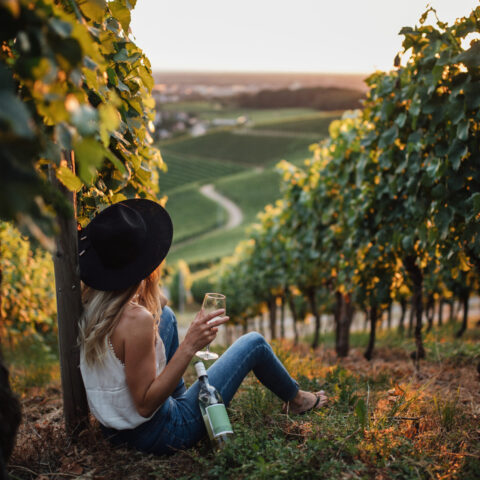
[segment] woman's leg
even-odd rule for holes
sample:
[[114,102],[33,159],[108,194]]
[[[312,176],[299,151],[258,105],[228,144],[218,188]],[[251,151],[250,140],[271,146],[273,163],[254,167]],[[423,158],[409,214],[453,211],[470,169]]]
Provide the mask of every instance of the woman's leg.
[[[298,383],[291,377],[283,365],[274,353],[271,347],[259,333],[251,332],[239,338],[208,370],[209,382],[219,390],[226,405],[228,405],[245,377],[252,370],[262,384],[268,388],[285,402],[292,400],[299,391]],[[188,397],[191,390],[196,388],[196,383],[187,392]]]
[[[238,339],[208,370],[209,382],[216,387],[221,394],[226,405],[228,405],[247,374],[252,371],[262,383],[285,402],[292,400],[297,394],[299,390],[297,382],[290,376],[269,345],[261,335],[255,332],[251,332]],[[168,436],[174,448],[187,448],[193,445],[205,435],[206,431],[198,404],[199,381],[196,381],[185,393],[174,401],[173,412],[176,419],[170,428]]]
[[[241,337],[208,369],[209,382],[216,387],[222,395],[224,402],[228,405],[243,380],[249,372],[253,371],[261,382],[284,401],[290,401],[297,395],[299,388],[295,380],[291,378],[287,371],[275,355],[270,346],[261,335],[254,331]],[[127,441],[138,448],[145,451],[158,454],[191,447],[207,434],[198,403],[199,382],[197,380],[185,393],[174,398],[170,397],[152,419],[139,427]],[[165,316],[169,318],[165,323],[171,322],[170,314]],[[118,439],[126,441],[123,437]],[[168,330],[165,324],[164,328]]]
[[[171,360],[179,345],[177,322],[173,311],[168,307],[164,307],[163,309],[159,326],[159,333],[164,345],[167,363]],[[175,398],[185,393],[186,388],[182,377],[172,396]]]

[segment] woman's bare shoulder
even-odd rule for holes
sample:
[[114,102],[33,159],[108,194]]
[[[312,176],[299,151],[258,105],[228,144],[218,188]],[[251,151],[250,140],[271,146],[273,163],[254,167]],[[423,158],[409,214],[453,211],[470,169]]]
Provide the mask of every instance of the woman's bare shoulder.
[[121,333],[121,336],[126,339],[128,338],[142,336],[142,337],[147,336],[151,338],[155,330],[155,321],[152,314],[147,309],[140,305],[136,304],[128,304],[126,307],[119,320],[117,327],[118,333]]

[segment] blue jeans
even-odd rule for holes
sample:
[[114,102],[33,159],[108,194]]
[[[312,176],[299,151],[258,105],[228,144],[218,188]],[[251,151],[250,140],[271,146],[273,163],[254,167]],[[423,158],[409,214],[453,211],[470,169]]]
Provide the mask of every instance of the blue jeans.
[[[196,381],[187,391],[182,378],[174,392],[157,411],[152,418],[134,429],[118,431],[110,428],[102,427],[104,434],[115,444],[126,444],[145,452],[159,454],[170,453],[176,450],[189,448],[197,443],[202,437],[206,436],[206,431],[198,404],[199,381]],[[292,400],[296,395],[299,388],[297,382],[292,379],[285,368],[275,355],[271,347],[259,333],[251,332],[238,339],[207,371],[210,383],[215,386],[220,393],[226,405],[228,405],[247,374],[252,370],[261,383],[286,402]],[[176,319],[170,307],[164,307],[159,329],[165,348],[168,364],[179,345]]]

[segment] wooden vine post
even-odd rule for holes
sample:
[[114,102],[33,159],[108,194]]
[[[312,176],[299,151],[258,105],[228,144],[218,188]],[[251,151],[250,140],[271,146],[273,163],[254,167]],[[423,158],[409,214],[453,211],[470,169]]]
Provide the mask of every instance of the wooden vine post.
[[[88,404],[79,366],[78,330],[79,322],[82,311],[81,294],[77,251],[76,194],[65,188],[55,177],[55,173],[51,171],[50,177],[52,182],[59,190],[72,207],[72,213],[69,217],[58,215],[59,232],[56,238],[56,251],[53,257],[57,305],[59,349],[65,423],[67,433],[71,436],[75,436],[88,425]],[[68,166],[75,173],[74,153],[70,151],[63,154]]]

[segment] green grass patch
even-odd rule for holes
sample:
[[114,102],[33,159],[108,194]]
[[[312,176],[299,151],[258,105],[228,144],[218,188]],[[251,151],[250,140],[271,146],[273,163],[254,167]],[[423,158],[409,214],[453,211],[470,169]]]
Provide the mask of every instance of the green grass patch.
[[190,265],[203,262],[214,262],[219,260],[223,257],[231,254],[240,240],[246,238],[245,227],[242,225],[233,229],[226,231],[225,230],[215,231],[206,234],[194,242],[183,245],[176,246],[174,245],[167,257],[167,262],[172,265],[182,258]]
[[[257,479],[363,479],[374,478],[382,471],[382,478],[403,479],[421,479],[438,478],[456,464],[458,475],[447,477],[473,480],[479,472],[480,462],[475,458],[479,448],[470,440],[468,446],[459,447],[459,438],[466,438],[463,428],[473,432],[475,427],[469,424],[459,405],[449,402],[437,405],[431,394],[413,387],[408,388],[391,403],[384,403],[392,382],[373,382],[368,375],[356,374],[340,366],[328,368],[325,374],[311,378],[297,377],[301,388],[308,390],[324,389],[331,400],[327,407],[303,416],[287,416],[281,413],[281,401],[251,377],[247,379],[229,407],[229,411],[235,435],[221,451],[213,453],[205,440],[188,453],[189,464],[182,462],[182,453],[158,464],[156,474],[162,478],[201,479],[218,480],[228,478]],[[467,455],[458,452],[460,448],[469,449]],[[417,423],[402,418],[421,418]],[[279,356],[292,355],[280,349]]]
[[245,172],[218,180],[214,184],[216,189],[225,196],[230,199],[240,207],[244,215],[244,223],[247,224],[255,221],[257,215],[268,203],[273,203],[281,196],[280,191],[280,175],[275,169],[267,169],[261,172],[253,171]]
[[166,146],[161,148],[162,156],[168,167],[168,171],[160,175],[159,185],[161,193],[169,194],[172,190],[194,182],[198,184],[207,183],[219,178],[237,173],[245,170],[244,166],[235,163],[201,157],[190,155],[179,154],[170,150]]
[[10,373],[10,380],[12,388],[17,394],[22,394],[29,389],[35,387],[41,388],[59,379],[60,372],[59,368],[58,345],[58,341],[56,335],[51,334],[44,336],[37,334],[22,338],[14,345],[3,345],[3,354]]
[[[200,157],[210,160],[223,160],[246,166],[264,166],[270,163],[278,161],[301,150],[306,150],[312,142],[307,139],[281,136],[272,136],[241,134],[236,134],[231,131],[224,130],[197,137],[168,142],[163,145],[165,151],[179,155]],[[162,149],[162,143],[159,148]]]
[[[185,245],[173,246],[167,261],[175,263],[180,259],[184,260],[190,265],[207,262],[212,263],[224,257],[233,253],[238,243],[247,237],[247,229],[250,224],[255,222],[258,214],[267,204],[271,204],[281,197],[280,190],[280,174],[272,167],[259,172],[251,170],[219,179],[213,183],[217,191],[230,199],[240,207],[244,215],[243,224],[236,228],[228,231],[213,231],[192,243]],[[207,215],[212,216],[211,209],[202,212],[199,207],[197,214],[191,217],[192,224],[188,226],[183,225],[184,220],[179,213],[178,217],[178,230],[185,232],[200,232],[209,230],[204,228],[207,223],[205,217]],[[308,151],[302,150],[303,154],[297,152],[297,156],[290,157],[290,161],[301,164],[307,156]],[[189,200],[182,198],[190,189],[181,189],[174,193],[182,204],[188,205]],[[172,204],[170,199],[167,205],[170,210]],[[188,236],[180,236],[179,240]]]
[[174,228],[174,244],[197,236],[214,229],[221,227],[226,222],[227,214],[223,207],[216,202],[206,197],[199,192],[198,187],[194,185],[190,187],[186,187],[170,194],[167,204],[168,210],[171,216]]
[[[303,390],[313,391],[324,390],[329,398],[327,406],[302,415],[287,415],[282,412],[282,401],[266,388],[250,372],[227,408],[235,434],[221,451],[212,450],[206,438],[187,451],[179,451],[170,456],[155,456],[111,446],[103,439],[97,424],[72,444],[58,426],[56,416],[52,422],[52,402],[59,403],[60,390],[35,391],[24,404],[25,424],[17,440],[21,446],[14,454],[10,467],[13,478],[27,478],[23,472],[61,476],[65,469],[65,458],[73,458],[82,469],[84,477],[125,478],[154,478],[194,480],[219,480],[234,478],[245,480],[364,479],[377,478],[394,479],[432,479],[437,478],[471,480],[478,479],[480,474],[480,444],[478,440],[477,403],[478,393],[468,365],[461,367],[462,371],[428,358],[422,361],[420,374],[414,374],[410,359],[389,357],[389,349],[395,349],[399,341],[395,336],[390,344],[388,332],[381,332],[378,345],[384,349],[378,361],[366,362],[358,351],[343,359],[337,359],[331,350],[322,348],[314,352],[302,344],[295,346],[288,342],[278,341],[272,343],[273,350]],[[190,365],[184,377],[189,386],[195,381],[194,368]],[[440,344],[451,344],[451,337],[441,335]],[[476,340],[477,333],[473,329],[466,343]],[[213,347],[221,354],[225,348]],[[57,434],[52,435],[52,424]]]
[[[214,262],[227,255],[231,255],[239,242],[247,237],[246,230],[249,224],[255,221],[257,213],[262,210],[266,204],[275,202],[280,196],[279,188],[280,176],[273,168],[261,172],[251,171],[245,172],[218,180],[214,184],[215,188],[221,193],[236,203],[241,209],[244,215],[243,225],[228,231],[213,231],[192,243],[184,245],[174,246],[169,254],[168,261],[175,264],[181,258],[191,265],[204,262]],[[187,228],[184,224],[185,220],[178,216],[179,228],[182,232],[195,231],[200,232],[206,224],[205,216],[212,216],[212,209],[200,211],[200,203],[197,213],[191,216],[191,226]],[[183,197],[191,194],[191,189],[179,190],[174,194],[182,205],[188,206],[189,200]],[[168,204],[169,212],[172,204],[170,199]],[[175,223],[176,212],[172,215]]]

